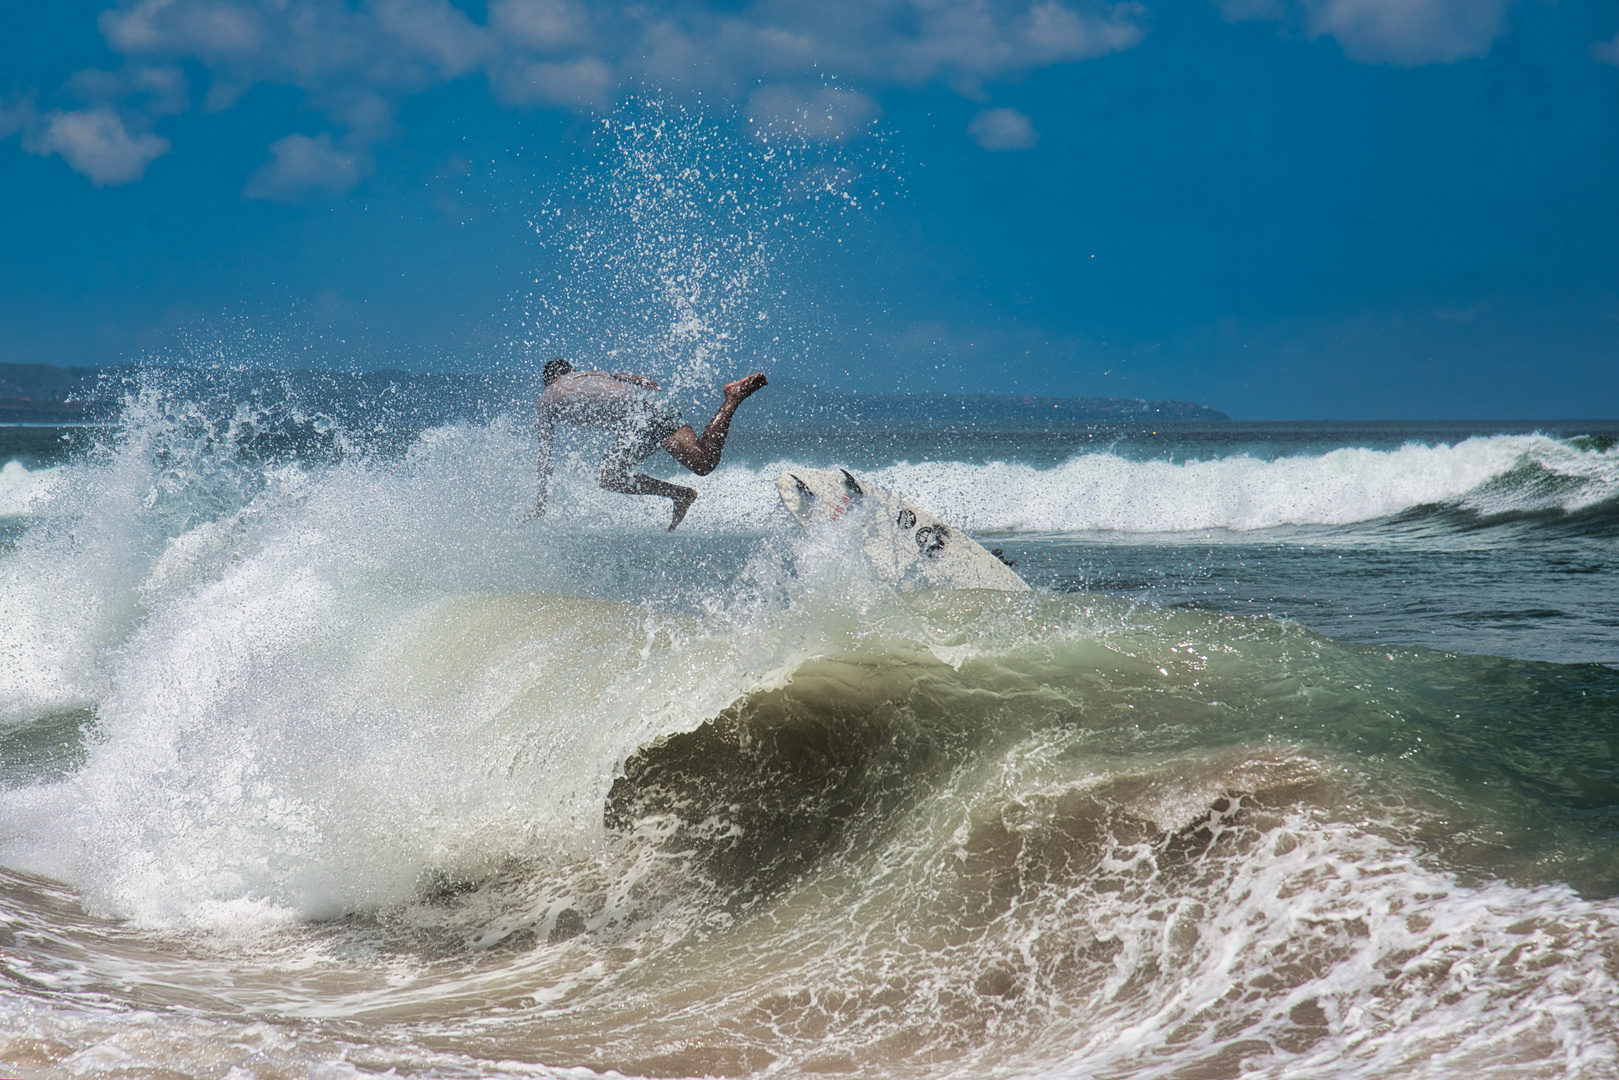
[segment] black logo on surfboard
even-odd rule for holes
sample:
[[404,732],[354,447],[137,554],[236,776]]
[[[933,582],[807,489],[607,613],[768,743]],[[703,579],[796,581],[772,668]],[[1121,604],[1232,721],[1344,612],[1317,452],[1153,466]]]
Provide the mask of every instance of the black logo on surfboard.
[[947,529],[943,524],[936,526],[925,526],[917,530],[915,538],[918,547],[922,552],[930,557],[936,557],[942,552],[949,534]]

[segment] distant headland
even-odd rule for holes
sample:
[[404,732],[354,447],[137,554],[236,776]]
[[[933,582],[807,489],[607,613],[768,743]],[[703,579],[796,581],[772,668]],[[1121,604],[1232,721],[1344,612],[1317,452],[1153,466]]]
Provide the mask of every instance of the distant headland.
[[[917,393],[913,394],[870,394],[833,391],[784,377],[774,377],[775,394],[761,395],[753,414],[765,423],[786,424],[811,416],[869,423],[945,425],[962,422],[964,411],[974,424],[1008,425],[1088,423],[1121,424],[1230,421],[1226,413],[1193,402],[1105,397]],[[445,374],[384,370],[352,373],[305,371],[240,373],[243,382],[265,381],[305,389],[319,396],[335,393],[358,401],[386,393],[396,404],[408,399],[420,420],[448,420],[526,405],[539,391],[537,374]],[[44,364],[0,363],[0,423],[72,424],[112,420],[135,367],[67,368]]]
[[97,391],[103,369],[57,367],[52,365],[0,363],[0,423],[78,423],[91,419],[102,410],[94,410],[90,400]]

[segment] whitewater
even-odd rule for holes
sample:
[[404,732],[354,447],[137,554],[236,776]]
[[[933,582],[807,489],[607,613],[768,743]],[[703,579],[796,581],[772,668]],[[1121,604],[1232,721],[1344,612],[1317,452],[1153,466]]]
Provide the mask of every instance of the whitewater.
[[[1619,871],[1608,838],[1619,823],[1615,453],[1611,431],[1370,429],[1358,440],[1254,427],[989,429],[944,446],[922,426],[830,462],[817,439],[738,420],[735,442],[679,533],[665,534],[659,505],[599,491],[590,440],[568,446],[546,518],[529,522],[535,449],[526,417],[514,413],[412,430],[380,450],[335,428],[220,406],[166,381],[127,398],[119,426],[0,468],[0,1060],[9,1076],[512,1076],[1601,1077],[1619,1070]],[[1036,588],[1028,595],[903,590],[875,575],[852,543],[792,526],[772,486],[786,463],[847,464],[1001,547]]]
[[[1609,511],[1619,494],[1619,456],[1536,435],[1469,438],[1455,445],[1409,445],[1390,451],[1356,447],[1269,460],[1247,456],[1187,461],[1136,460],[1113,453],[1086,453],[1049,468],[1018,462],[900,461],[871,469],[873,481],[898,491],[915,492],[948,518],[984,532],[1034,534],[1105,532],[1149,534],[1216,530],[1246,532],[1291,525],[1330,526],[1371,522],[1422,508],[1447,508],[1487,517],[1548,512],[1563,515]],[[794,462],[783,457],[753,469],[734,469],[723,476],[707,516],[709,529],[746,529],[771,512],[770,484],[765,484]]]

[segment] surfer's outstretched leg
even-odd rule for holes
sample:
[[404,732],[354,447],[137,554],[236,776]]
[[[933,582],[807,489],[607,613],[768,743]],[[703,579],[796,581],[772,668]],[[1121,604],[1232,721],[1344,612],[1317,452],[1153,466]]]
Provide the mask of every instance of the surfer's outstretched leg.
[[719,465],[724,445],[733,414],[744,399],[768,384],[764,373],[756,373],[723,386],[724,400],[700,438],[690,426],[680,428],[663,441],[663,446],[677,462],[698,475],[708,475]]
[[637,495],[653,495],[669,498],[673,504],[672,518],[668,531],[673,531],[681,522],[698,496],[698,492],[694,489],[669,483],[645,474],[630,476],[620,463],[610,460],[604,463],[599,482],[602,488],[619,493]]

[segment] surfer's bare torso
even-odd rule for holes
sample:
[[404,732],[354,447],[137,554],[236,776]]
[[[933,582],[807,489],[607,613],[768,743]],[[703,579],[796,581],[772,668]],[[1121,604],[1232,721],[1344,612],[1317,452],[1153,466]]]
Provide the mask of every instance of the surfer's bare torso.
[[563,423],[578,426],[595,426],[612,429],[632,421],[632,414],[647,400],[649,393],[659,393],[659,385],[653,380],[627,373],[591,372],[572,372],[559,377],[546,389],[537,403],[542,422]]

